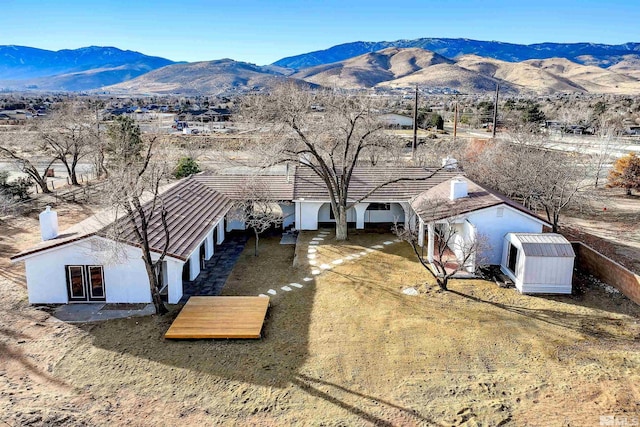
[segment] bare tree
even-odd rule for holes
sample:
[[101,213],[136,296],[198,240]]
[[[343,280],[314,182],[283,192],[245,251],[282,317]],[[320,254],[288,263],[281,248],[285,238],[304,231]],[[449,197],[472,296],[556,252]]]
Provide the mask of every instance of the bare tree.
[[233,219],[244,222],[245,226],[253,230],[255,239],[254,255],[258,257],[258,248],[260,235],[264,232],[271,228],[282,224],[283,220],[283,214],[280,207],[271,196],[268,188],[263,181],[248,181],[243,190],[243,198],[235,203],[234,210],[230,217]]
[[509,141],[502,140],[488,146],[481,152],[467,159],[465,170],[471,178],[490,187],[536,211],[543,211],[551,224],[554,232],[558,231],[560,215],[569,206],[577,206],[585,199],[583,190],[589,186],[589,159],[581,153],[569,153],[548,149],[543,140],[520,138]]
[[336,240],[343,240],[347,239],[347,211],[354,203],[348,199],[349,188],[355,167],[368,151],[387,146],[388,140],[379,138],[383,125],[379,122],[377,111],[371,98],[351,96],[328,90],[309,90],[292,83],[288,83],[279,86],[266,95],[254,95],[246,97],[242,110],[245,117],[252,122],[261,124],[271,137],[269,143],[261,147],[268,164],[274,164],[288,162],[299,162],[310,168],[322,179],[328,191],[332,210],[336,219]]
[[[484,255],[488,250],[487,240],[484,236],[476,234],[469,236],[462,235],[460,223],[464,220],[461,216],[455,214],[445,219],[440,220],[433,228],[434,234],[433,254],[425,253],[424,242],[424,236],[420,236],[421,228],[415,225],[416,217],[411,218],[409,222],[412,226],[406,227],[395,224],[394,231],[397,236],[410,244],[419,262],[436,281],[441,290],[447,290],[449,280],[461,272],[474,273],[477,268],[485,264]],[[451,210],[450,204],[446,201],[434,199],[426,209],[427,214],[431,209],[434,213],[446,206],[446,210]]]
[[[163,315],[168,311],[161,300],[160,291],[162,287],[160,269],[167,252],[170,238],[167,222],[167,212],[160,195],[161,184],[171,174],[166,157],[161,154],[155,137],[140,137],[133,146],[127,147],[121,146],[120,156],[112,160],[109,178],[111,185],[110,202],[116,211],[125,214],[114,222],[111,232],[115,240],[119,240],[123,233],[131,232],[142,251],[142,256],[149,281],[152,298],[157,314]],[[159,220],[164,236],[160,255],[155,261],[152,256],[149,238],[150,228]],[[118,129],[112,129],[111,136],[120,137],[119,141],[131,141],[130,135],[118,135]],[[139,134],[139,129],[135,126],[124,130]]]
[[2,139],[0,142],[0,158],[10,162],[21,172],[27,175],[40,189],[44,193],[49,193],[51,192],[47,185],[46,174],[56,160],[55,156],[38,157],[39,151],[39,147],[36,139],[33,134],[26,132],[21,132],[16,134],[10,134],[2,135]]
[[40,131],[43,143],[43,151],[50,153],[66,167],[72,185],[79,185],[76,168],[79,162],[97,149],[97,140],[95,117],[91,111],[83,104],[79,102],[68,102],[60,105],[57,109],[53,111],[50,117],[40,123]]
[[599,184],[602,173],[605,168],[612,160],[613,151],[616,149],[615,138],[620,136],[622,127],[620,122],[604,116],[601,116],[596,119],[595,133],[597,137],[596,147],[597,151],[592,157],[594,180],[594,187],[597,188]]

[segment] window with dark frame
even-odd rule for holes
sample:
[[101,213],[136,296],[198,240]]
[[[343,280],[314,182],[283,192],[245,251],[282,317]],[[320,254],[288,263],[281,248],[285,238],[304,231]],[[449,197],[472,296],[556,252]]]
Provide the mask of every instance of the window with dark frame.
[[97,301],[106,301],[104,275],[103,266],[97,265],[66,265],[65,267],[67,286],[67,293],[70,302]]

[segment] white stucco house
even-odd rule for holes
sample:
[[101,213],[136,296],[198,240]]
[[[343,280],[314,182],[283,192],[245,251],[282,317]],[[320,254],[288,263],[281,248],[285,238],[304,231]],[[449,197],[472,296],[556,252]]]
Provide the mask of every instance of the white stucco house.
[[542,233],[544,227],[552,227],[550,224],[525,207],[466,178],[458,175],[447,180],[414,197],[409,203],[415,213],[420,243],[427,246],[428,260],[433,261],[435,241],[438,231],[447,232],[450,226],[456,229],[450,248],[460,260],[460,250],[469,242],[480,237],[484,240],[480,250],[464,267],[470,273],[474,272],[478,263],[499,265],[502,259],[504,244],[504,237],[509,233]]
[[[485,236],[489,244],[480,256],[486,263],[498,265],[503,261],[508,233],[540,234],[548,223],[521,205],[483,187],[463,176],[451,166],[439,170],[417,167],[362,167],[354,168],[349,193],[349,202],[353,204],[347,216],[350,226],[360,229],[401,224],[419,232],[420,244],[427,247],[429,259],[433,261],[435,234],[444,227],[452,227],[456,231],[451,250],[455,253],[459,245],[480,235]],[[326,185],[309,167],[301,166],[296,168],[286,168],[286,172],[257,175],[244,171],[223,174],[201,173],[180,181],[160,195],[167,209],[170,243],[159,273],[169,303],[177,303],[183,295],[183,280],[193,280],[199,275],[202,263],[213,256],[216,244],[224,242],[225,232],[244,229],[244,224],[234,219],[233,202],[246,197],[247,186],[262,188],[266,197],[281,207],[284,228],[293,226],[298,230],[315,230],[335,223],[330,205],[330,198]],[[24,262],[30,303],[77,303],[97,301],[117,303],[146,303],[151,301],[148,278],[134,234],[122,219],[116,221],[109,213],[92,217],[60,233],[50,212],[45,212],[42,221],[44,242],[11,257],[13,262]],[[157,221],[149,227],[150,245],[154,256],[159,257],[164,245],[164,230]],[[112,231],[114,224],[124,224],[116,240]],[[465,267],[472,274],[478,264],[473,258]],[[403,180],[380,187],[383,183],[399,178]]]
[[[117,303],[151,303],[149,282],[142,256],[142,252],[125,217],[118,219],[113,211],[107,211],[89,218],[60,233],[57,232],[57,218],[44,212],[41,223],[44,241],[37,245],[12,257],[12,262],[25,262],[29,302],[35,304],[98,302]],[[159,195],[168,212],[167,221],[170,238],[166,256],[160,269],[161,281],[168,296],[168,303],[177,303],[183,295],[183,279],[192,280],[199,275],[202,261],[212,257],[216,246],[224,241],[224,217],[232,206],[230,199],[193,179],[184,179]],[[152,255],[158,259],[164,247],[164,229],[156,216],[156,221],[150,225],[148,233]],[[119,227],[119,232],[113,233],[114,227]]]

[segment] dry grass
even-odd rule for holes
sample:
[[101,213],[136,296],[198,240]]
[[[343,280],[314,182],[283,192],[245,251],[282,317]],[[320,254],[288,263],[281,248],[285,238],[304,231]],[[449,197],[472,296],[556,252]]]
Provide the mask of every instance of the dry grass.
[[[597,425],[601,414],[638,414],[640,398],[639,307],[622,298],[613,299],[597,288],[574,297],[531,297],[481,281],[453,281],[451,293],[438,291],[412,256],[410,246],[395,242],[351,261],[345,257],[394,238],[389,234],[353,233],[349,242],[335,242],[330,234],[317,244],[316,261],[333,267],[320,275],[310,275],[308,242],[318,234],[302,233],[296,255],[298,267],[293,267],[294,247],[278,245],[278,238],[261,238],[260,257],[254,258],[250,241],[229,279],[225,295],[257,295],[273,288],[272,308],[265,327],[266,337],[259,341],[166,341],[161,338],[176,312],[163,318],[126,319],[78,327],[48,320],[47,314],[19,303],[9,310],[0,345],[12,351],[9,362],[0,373],[0,419],[22,425],[30,421],[99,424],[347,425]],[[418,285],[422,294],[414,298],[401,293],[402,288]],[[22,285],[4,280],[1,288],[11,287],[16,295],[25,294]],[[304,285],[285,292],[281,287],[292,282]]]

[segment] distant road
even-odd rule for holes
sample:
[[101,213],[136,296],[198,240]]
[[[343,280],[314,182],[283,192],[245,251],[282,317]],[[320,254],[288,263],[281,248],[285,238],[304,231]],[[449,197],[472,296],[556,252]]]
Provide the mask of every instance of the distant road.
[[[547,136],[544,146],[550,149],[571,152],[580,152],[590,154],[597,154],[601,152],[607,148],[613,157],[621,157],[633,152],[640,153],[640,138],[636,137],[613,137],[607,140],[593,135],[574,135],[555,133]],[[468,129],[459,129],[456,135],[460,138],[467,138],[490,139],[492,133]],[[512,139],[508,133],[497,132],[497,138],[505,140],[510,140]]]

